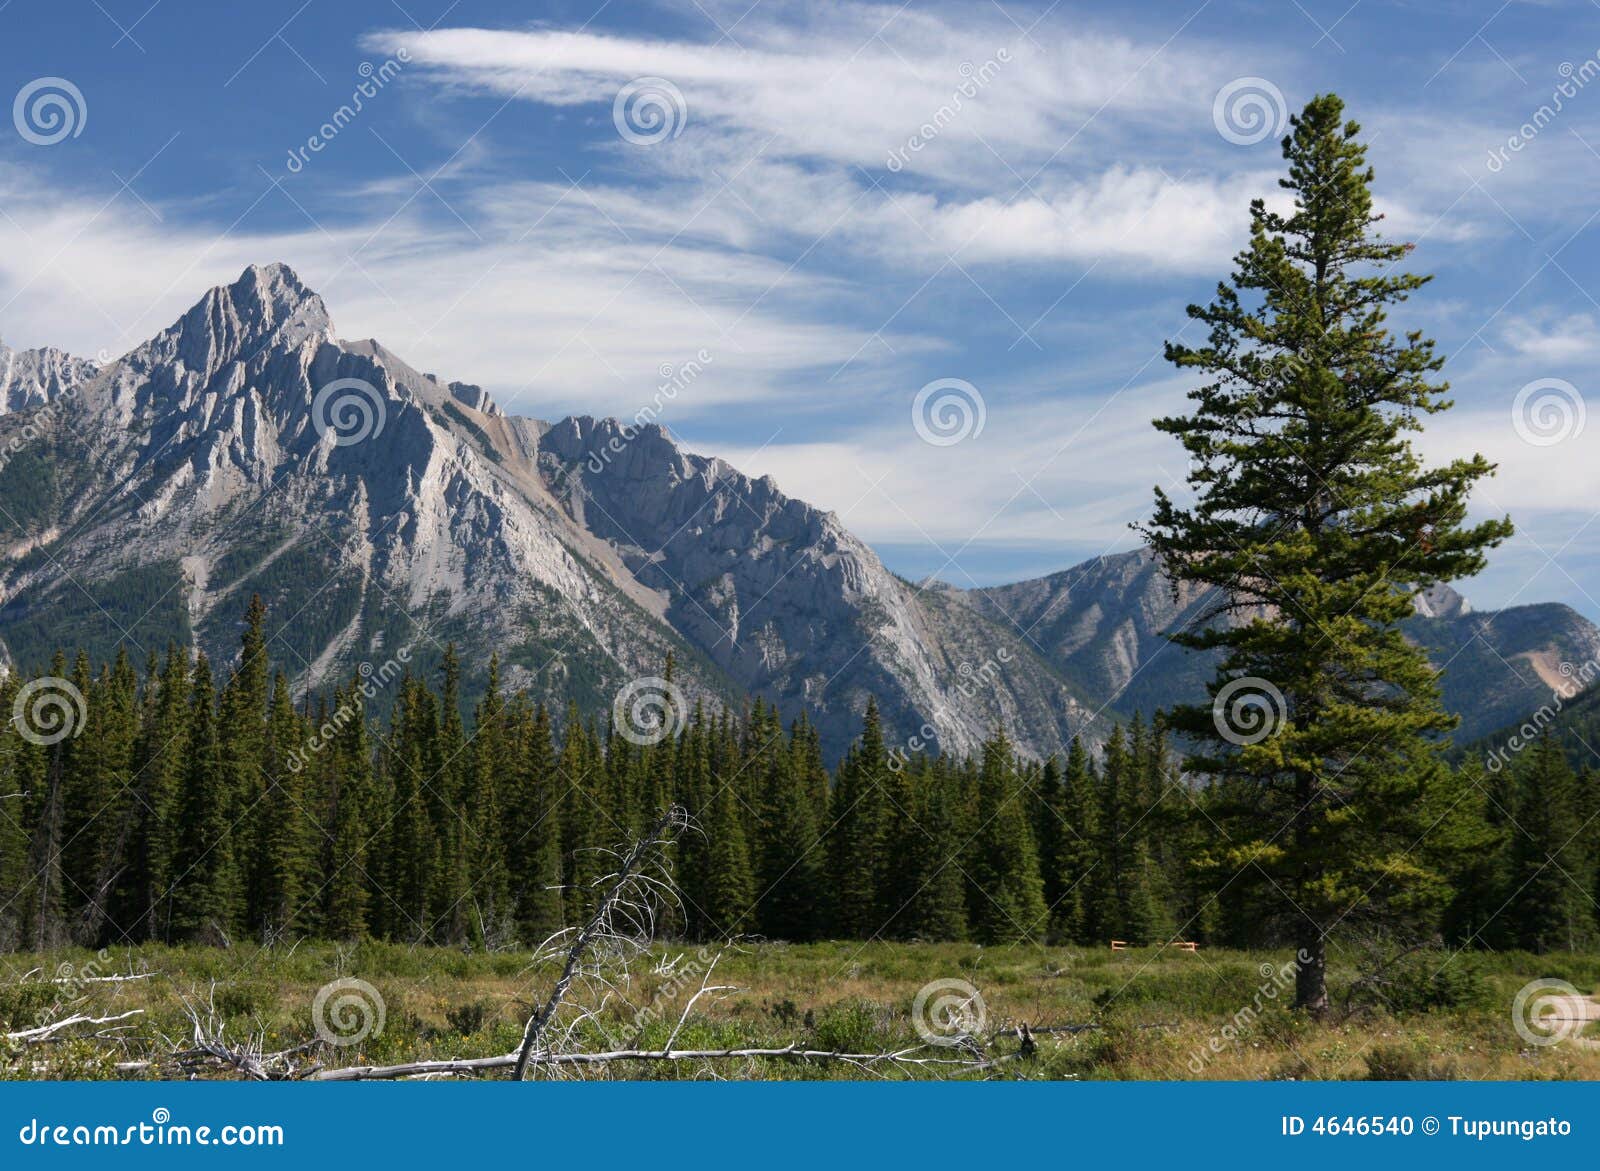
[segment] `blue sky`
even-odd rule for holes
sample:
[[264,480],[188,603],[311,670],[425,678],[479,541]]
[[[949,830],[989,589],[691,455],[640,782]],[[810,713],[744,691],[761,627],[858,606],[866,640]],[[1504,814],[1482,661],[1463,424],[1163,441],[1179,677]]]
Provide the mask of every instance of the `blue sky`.
[[[1272,193],[1280,156],[1268,129],[1318,91],[1337,90],[1366,130],[1389,234],[1416,241],[1415,267],[1437,278],[1394,322],[1437,337],[1459,405],[1423,442],[1429,451],[1484,450],[1502,470],[1479,495],[1481,512],[1512,512],[1521,533],[1465,591],[1479,607],[1562,599],[1600,620],[1600,417],[1576,429],[1600,351],[1600,6],[1593,3],[1332,2],[1087,4],[567,3],[522,6],[442,0],[184,5],[174,0],[0,0],[0,96],[7,105],[39,78],[64,78],[76,132],[50,144],[52,125],[0,122],[0,339],[112,356],[136,344],[249,262],[287,261],[323,296],[343,337],[376,337],[421,369],[487,386],[510,410],[550,418],[572,413],[633,415],[654,400],[679,438],[839,514],[901,573],[972,585],[1036,575],[1133,544],[1126,525],[1184,471],[1175,445],[1148,425],[1180,404],[1187,383],[1160,359],[1162,342],[1185,331],[1184,305],[1206,298],[1244,238],[1248,199]],[[928,443],[912,416],[921,388],[958,379],[984,425],[950,444]],[[701,368],[678,393],[659,400],[662,369]]]

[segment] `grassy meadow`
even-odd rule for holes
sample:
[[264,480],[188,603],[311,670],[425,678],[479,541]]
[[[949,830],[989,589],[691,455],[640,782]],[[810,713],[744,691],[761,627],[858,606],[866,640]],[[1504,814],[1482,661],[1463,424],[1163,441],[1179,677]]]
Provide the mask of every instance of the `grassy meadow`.
[[[919,1045],[917,993],[932,981],[964,981],[982,997],[963,1008],[965,1031],[983,1037],[990,1066],[872,1067],[776,1058],[731,1058],[708,1062],[616,1062],[562,1075],[613,1078],[733,1077],[738,1078],[985,1077],[1037,1079],[1600,1079],[1600,1048],[1576,1044],[1530,1045],[1511,1025],[1517,990],[1535,978],[1564,979],[1587,993],[1600,983],[1600,955],[1465,954],[1444,965],[1445,953],[1420,954],[1376,996],[1350,990],[1356,969],[1336,957],[1329,977],[1338,1011],[1321,1022],[1287,1011],[1293,985],[1280,979],[1290,953],[1001,947],[954,944],[751,942],[713,952],[691,944],[657,948],[630,964],[631,974],[593,1018],[576,1023],[569,1049],[660,1049],[673,1034],[674,1050],[798,1046],[858,1053],[893,1051]],[[100,1018],[139,1009],[112,1033],[6,1046],[0,1077],[89,1079],[175,1076],[166,1056],[190,1043],[194,1030],[187,1004],[230,1044],[254,1042],[268,1052],[297,1049],[299,1069],[481,1057],[513,1051],[529,1008],[544,1001],[557,975],[557,964],[532,965],[526,953],[478,954],[373,943],[343,945],[309,942],[265,948],[142,947],[99,954],[84,951],[5,955],[0,973],[0,1016],[11,1033],[73,1013]],[[365,980],[382,1000],[384,1023],[324,1004],[332,1031],[344,1044],[321,1041],[312,1014],[320,989],[340,978]],[[578,988],[568,1000],[573,1009],[599,1003],[594,989]],[[1033,1052],[1021,1055],[1015,1025],[1034,1029]],[[933,1045],[922,1053],[955,1058],[978,1050]],[[144,972],[137,981],[83,981],[81,977]],[[703,995],[684,1013],[703,982],[734,988]]]

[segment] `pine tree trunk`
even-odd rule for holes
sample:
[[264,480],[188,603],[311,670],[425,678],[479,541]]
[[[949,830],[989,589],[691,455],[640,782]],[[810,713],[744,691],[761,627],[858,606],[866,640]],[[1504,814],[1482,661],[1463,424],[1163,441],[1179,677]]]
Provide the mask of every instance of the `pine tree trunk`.
[[1314,1015],[1321,1015],[1327,1011],[1328,1001],[1326,986],[1326,940],[1314,923],[1305,920],[1299,932],[1296,977],[1296,994],[1295,1007],[1304,1009]]
[[[1326,937],[1320,926],[1302,910],[1297,920],[1296,993],[1295,1006],[1317,1016],[1326,1012],[1328,1005],[1326,986]],[[1296,797],[1300,811],[1294,833],[1297,848],[1303,858],[1313,849],[1311,820],[1307,815],[1317,796],[1317,781],[1313,775],[1302,771],[1297,778]],[[1301,868],[1299,891],[1304,892],[1313,879],[1321,877],[1320,869]]]

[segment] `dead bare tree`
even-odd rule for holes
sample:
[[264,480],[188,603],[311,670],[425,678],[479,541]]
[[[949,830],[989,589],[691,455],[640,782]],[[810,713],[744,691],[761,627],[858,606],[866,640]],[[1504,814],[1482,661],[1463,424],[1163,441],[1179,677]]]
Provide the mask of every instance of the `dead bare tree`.
[[[227,1038],[225,1021],[215,1007],[216,984],[212,982],[202,1007],[179,993],[191,1030],[190,1037],[184,1042],[166,1041],[167,1059],[183,1074],[206,1072],[233,1072],[249,1080],[296,1080],[315,1072],[320,1065],[303,1066],[298,1059],[318,1046],[315,1041],[280,1051],[266,1051],[264,1033],[254,1033],[241,1040]],[[161,1061],[125,1063],[118,1069],[160,1067]]]
[[[628,955],[646,950],[654,936],[658,910],[664,904],[675,904],[678,898],[668,876],[659,872],[666,848],[689,823],[684,808],[672,805],[622,857],[615,873],[600,881],[606,889],[590,921],[575,931],[558,932],[543,943],[538,954],[548,955],[566,939],[571,938],[561,973],[544,1005],[528,1019],[514,1065],[513,1080],[524,1081],[536,1053],[545,1054],[539,1046],[573,984],[585,972],[604,984],[610,983],[602,965],[618,966],[625,974]],[[598,1006],[582,1014],[567,1031],[569,1036],[581,1021],[598,1013]],[[600,956],[599,963],[590,962],[592,953]]]
[[[1018,1055],[989,1056],[980,1043],[959,1047],[922,1043],[881,1053],[809,1048],[797,1043],[771,1047],[676,1048],[677,1040],[701,1000],[734,990],[734,986],[710,983],[721,954],[713,957],[700,974],[699,986],[688,998],[661,1047],[644,1048],[634,1044],[587,1052],[573,1046],[582,1025],[595,1021],[614,999],[626,1003],[630,960],[650,949],[662,909],[677,902],[677,893],[662,863],[666,846],[690,824],[683,810],[673,807],[620,857],[615,871],[595,884],[605,890],[591,918],[582,927],[555,934],[538,949],[535,961],[561,960],[561,972],[546,999],[528,1018],[516,1052],[480,1058],[428,1060],[391,1065],[336,1068],[309,1073],[310,1080],[348,1081],[473,1076],[508,1068],[514,1080],[525,1080],[533,1069],[574,1072],[633,1062],[695,1062],[709,1066],[729,1060],[846,1064],[866,1074],[889,1070],[970,1072],[987,1070]],[[592,995],[573,995],[579,986],[587,987]]]
[[97,1038],[108,1038],[131,1026],[123,1026],[116,1023],[142,1015],[143,1009],[132,1009],[119,1014],[106,1016],[93,1016],[85,1014],[75,1014],[28,1029],[0,1034],[7,1041],[29,1044],[37,1044],[62,1039],[61,1034],[81,1026],[116,1026],[112,1028],[99,1028],[86,1036]]
[[[1000,1057],[977,1060],[967,1056],[939,1057],[931,1046],[919,1045],[893,1051],[875,1053],[809,1049],[797,1044],[788,1046],[711,1049],[639,1049],[543,1054],[539,1063],[555,1066],[590,1066],[633,1061],[648,1062],[711,1061],[729,1059],[778,1059],[802,1062],[841,1062],[866,1070],[884,1067],[915,1068],[947,1067],[966,1071],[989,1069],[1007,1058]],[[320,1071],[309,1080],[347,1081],[392,1079],[480,1073],[516,1066],[518,1052],[482,1058],[423,1061],[387,1066],[350,1067]]]

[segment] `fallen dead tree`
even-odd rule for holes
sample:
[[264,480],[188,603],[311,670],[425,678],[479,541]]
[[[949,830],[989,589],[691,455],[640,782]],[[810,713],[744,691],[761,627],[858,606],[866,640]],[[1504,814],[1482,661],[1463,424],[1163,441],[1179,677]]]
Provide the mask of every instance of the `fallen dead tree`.
[[[734,990],[731,986],[709,984],[717,959],[704,970],[699,989],[689,998],[664,1044],[658,1048],[620,1047],[585,1052],[573,1045],[583,1024],[596,1020],[613,998],[626,999],[630,959],[647,952],[664,909],[677,905],[677,893],[664,862],[665,851],[678,834],[692,828],[682,808],[672,807],[618,859],[617,869],[595,885],[605,891],[584,927],[555,934],[537,950],[535,961],[561,959],[561,970],[547,998],[526,1020],[521,1043],[516,1052],[481,1058],[429,1060],[383,1066],[354,1066],[315,1071],[307,1080],[348,1081],[475,1076],[509,1068],[513,1080],[526,1080],[535,1069],[547,1074],[600,1069],[625,1063],[700,1062],[714,1075],[717,1062],[771,1060],[808,1063],[838,1063],[869,1073],[891,1070],[983,1071],[1020,1054],[989,1058],[975,1038],[962,1046],[923,1044],[880,1053],[808,1048],[798,1043],[773,1047],[675,1048],[675,1043],[696,1004],[704,997]],[[575,1000],[571,993],[580,986],[590,993]]]
[[133,1009],[116,1015],[98,1016],[75,1014],[29,1029],[0,1034],[7,1041],[31,1045],[62,1039],[62,1034],[82,1026],[95,1026],[97,1031],[87,1034],[73,1034],[93,1038],[108,1038],[116,1036],[129,1027],[118,1023],[143,1014],[142,1009]]
[[[968,1057],[937,1057],[933,1046],[923,1045],[892,1052],[860,1053],[811,1049],[794,1044],[786,1047],[762,1048],[625,1050],[545,1054],[539,1063],[558,1066],[592,1066],[619,1062],[708,1061],[735,1059],[777,1059],[801,1062],[839,1062],[867,1069],[878,1067],[956,1067],[963,1070],[987,1069],[1009,1058],[1001,1057],[978,1061]],[[322,1071],[312,1075],[309,1080],[341,1081],[394,1079],[483,1073],[516,1066],[520,1054],[509,1054],[473,1059],[423,1061],[386,1066],[349,1067]]]
[[179,993],[192,1031],[187,1045],[168,1044],[169,1061],[185,1074],[231,1072],[248,1080],[296,1080],[320,1068],[320,1064],[304,1063],[299,1059],[319,1047],[315,1041],[280,1051],[266,1051],[264,1033],[248,1034],[242,1041],[227,1038],[225,1022],[215,1008],[215,985],[213,981],[205,1001],[205,1012]]

